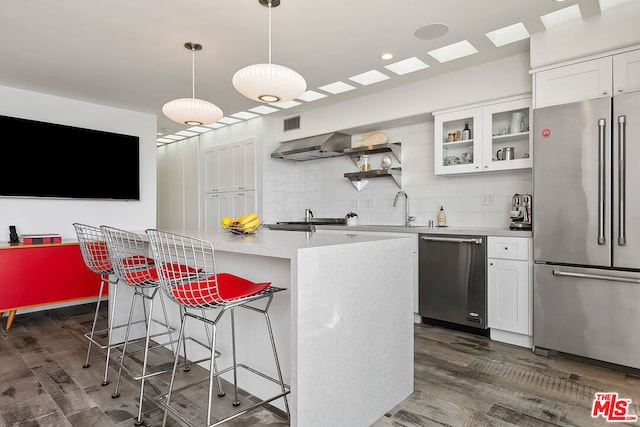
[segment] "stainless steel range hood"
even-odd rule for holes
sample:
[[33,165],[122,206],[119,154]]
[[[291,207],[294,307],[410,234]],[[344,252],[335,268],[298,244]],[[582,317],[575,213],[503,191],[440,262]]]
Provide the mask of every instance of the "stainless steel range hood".
[[334,132],[330,133],[283,142],[278,149],[271,153],[271,158],[278,158],[301,161],[338,156],[343,155],[344,149],[351,147],[351,136],[344,133]]

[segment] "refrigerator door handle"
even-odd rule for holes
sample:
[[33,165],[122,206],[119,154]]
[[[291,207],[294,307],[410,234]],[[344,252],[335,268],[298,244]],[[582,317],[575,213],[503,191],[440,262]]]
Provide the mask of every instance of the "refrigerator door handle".
[[605,174],[605,162],[606,120],[602,118],[598,120],[598,129],[599,133],[598,138],[598,215],[598,245],[606,245],[605,234]]
[[626,229],[625,201],[626,195],[626,152],[626,115],[622,115],[618,117],[618,200],[618,246],[626,246]]
[[553,276],[563,276],[570,277],[591,279],[604,280],[624,282],[631,283],[636,283],[640,284],[640,279],[636,278],[623,277],[619,276],[601,275],[592,274],[584,273],[579,273],[569,272],[553,269]]

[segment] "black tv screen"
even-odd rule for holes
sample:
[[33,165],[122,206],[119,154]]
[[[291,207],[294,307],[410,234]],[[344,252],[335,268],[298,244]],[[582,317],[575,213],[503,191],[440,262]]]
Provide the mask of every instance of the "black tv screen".
[[139,159],[139,137],[5,116],[0,116],[0,150],[2,161],[0,168],[0,196],[11,197],[31,197],[97,199],[140,200]]

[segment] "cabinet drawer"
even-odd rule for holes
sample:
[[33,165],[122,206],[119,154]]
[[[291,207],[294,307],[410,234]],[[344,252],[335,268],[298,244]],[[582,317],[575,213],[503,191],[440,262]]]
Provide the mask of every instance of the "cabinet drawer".
[[494,258],[518,260],[528,260],[529,256],[529,238],[523,237],[496,237],[490,236],[487,238],[488,246],[488,250],[487,252],[488,258]]

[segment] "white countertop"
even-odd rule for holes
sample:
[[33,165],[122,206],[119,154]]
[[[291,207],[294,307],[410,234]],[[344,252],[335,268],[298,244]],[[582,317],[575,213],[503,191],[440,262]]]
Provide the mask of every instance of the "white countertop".
[[[299,250],[331,246],[352,244],[398,238],[390,235],[383,236],[368,234],[342,234],[271,230],[264,227],[254,234],[246,235],[239,235],[220,230],[213,233],[191,234],[189,235],[213,242],[214,249],[251,255],[257,255],[281,258],[293,258]],[[343,225],[341,229],[347,229]]]
[[476,235],[497,236],[502,237],[506,236],[513,237],[532,237],[532,231],[523,231],[511,230],[507,228],[489,228],[467,227],[437,227],[431,228],[424,226],[383,225],[360,225],[354,226],[332,225],[317,225],[316,229],[337,230],[345,230],[362,231],[408,233],[445,234],[466,235]]

